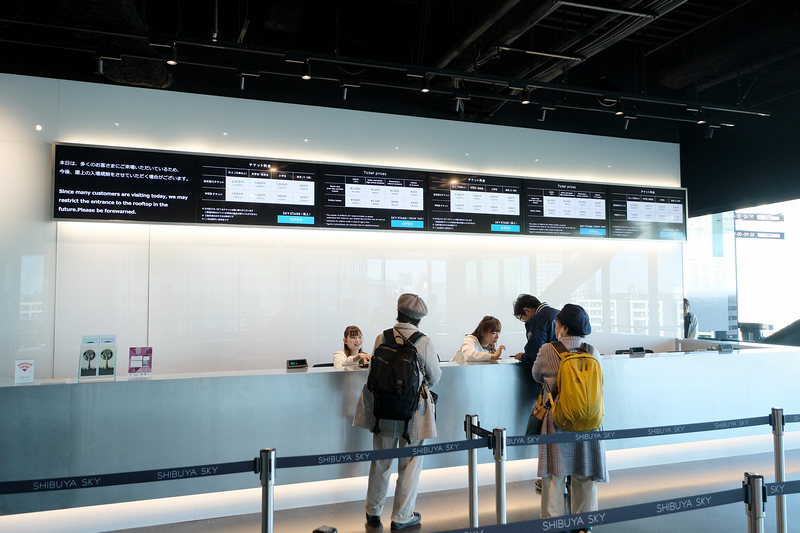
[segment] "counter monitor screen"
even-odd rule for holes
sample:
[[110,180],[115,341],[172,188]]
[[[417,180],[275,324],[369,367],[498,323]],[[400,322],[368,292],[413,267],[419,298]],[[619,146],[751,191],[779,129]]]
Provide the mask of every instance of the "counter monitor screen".
[[198,222],[205,223],[286,226],[318,226],[316,199],[316,165],[311,164],[274,160],[209,156],[198,156],[198,173],[200,177],[200,188],[198,206]]
[[505,233],[520,234],[522,225],[521,201],[522,193],[522,180],[518,179],[475,175],[453,174],[437,174],[431,173],[429,177],[430,229],[436,231],[454,231],[474,233]]
[[621,238],[686,241],[686,219],[685,215],[686,199],[686,189],[675,189],[621,186],[609,186],[610,202],[610,238]]
[[53,220],[114,220],[147,222],[193,223],[195,219],[195,176],[194,155],[97,147],[78,145],[56,144],[54,148],[54,175]]
[[425,174],[419,172],[393,169],[326,165],[322,167],[321,225],[325,227],[342,228],[362,228],[408,230],[427,230],[424,195],[426,184]]
[[564,182],[541,180],[525,180],[525,233],[531,235],[597,237],[604,237],[608,235],[607,203],[608,189],[606,185],[572,182]]

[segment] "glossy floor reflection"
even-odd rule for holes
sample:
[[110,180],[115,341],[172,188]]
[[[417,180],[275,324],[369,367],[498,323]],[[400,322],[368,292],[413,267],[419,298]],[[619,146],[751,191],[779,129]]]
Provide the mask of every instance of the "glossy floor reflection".
[[[741,486],[745,471],[764,474],[765,483],[773,483],[773,455],[768,454],[682,463],[664,466],[612,471],[610,483],[599,485],[598,490],[601,509],[730,490]],[[594,527],[593,533],[673,533],[678,532],[711,533],[745,532],[748,528],[744,504],[730,504],[668,515]],[[274,529],[276,533],[309,533],[324,525],[334,528],[340,533],[389,533],[389,510],[392,503],[387,504],[382,528],[367,528],[362,501],[348,503],[281,511],[275,513]],[[422,494],[418,498],[417,509],[422,515],[422,525],[408,529],[408,533],[431,533],[469,527],[468,495],[465,489]],[[130,533],[260,533],[261,519],[259,513],[218,519],[125,530]],[[507,488],[507,523],[538,519],[540,496],[534,490],[532,482],[509,484]],[[496,525],[494,487],[489,486],[479,489],[479,522],[483,525]],[[786,496],[788,531],[800,531],[800,493]],[[800,450],[786,451],[786,480],[800,480]],[[767,503],[764,532],[776,532],[775,499],[770,498]]]

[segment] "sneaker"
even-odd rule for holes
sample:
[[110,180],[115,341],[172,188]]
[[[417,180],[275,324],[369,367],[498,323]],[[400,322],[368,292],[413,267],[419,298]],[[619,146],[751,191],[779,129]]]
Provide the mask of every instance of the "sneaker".
[[542,483],[543,483],[542,479],[538,479],[536,480],[535,481],[535,490],[537,493],[541,493],[542,491]]
[[420,524],[421,520],[421,515],[417,512],[413,512],[411,520],[407,522],[403,523],[399,523],[392,521],[391,524],[391,529],[396,530],[404,529],[416,526]]
[[367,513],[366,516],[367,525],[372,526],[376,526],[381,524],[381,517],[378,515],[371,515]]

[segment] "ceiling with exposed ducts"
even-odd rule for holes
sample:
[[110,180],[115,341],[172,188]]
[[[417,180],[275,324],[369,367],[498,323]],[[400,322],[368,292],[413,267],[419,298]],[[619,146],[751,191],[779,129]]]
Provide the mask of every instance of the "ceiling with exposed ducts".
[[[3,72],[170,90],[534,128],[676,142],[703,146],[703,138],[723,146],[725,137],[744,139],[793,122],[800,106],[800,3],[791,1],[743,0],[599,0],[571,1],[386,0],[375,2],[336,0],[197,1],[161,0],[29,0],[4,3],[0,10],[0,68]],[[687,171],[705,165],[689,148]]]

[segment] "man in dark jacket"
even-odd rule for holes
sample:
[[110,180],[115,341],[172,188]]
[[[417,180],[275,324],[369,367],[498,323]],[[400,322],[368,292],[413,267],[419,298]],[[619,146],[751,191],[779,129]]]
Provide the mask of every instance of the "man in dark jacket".
[[542,345],[555,341],[554,321],[558,310],[551,307],[545,302],[541,302],[538,298],[528,294],[520,294],[514,302],[514,316],[525,323],[527,341],[524,350],[514,356],[522,364],[526,375],[530,376],[531,370],[539,350]]

